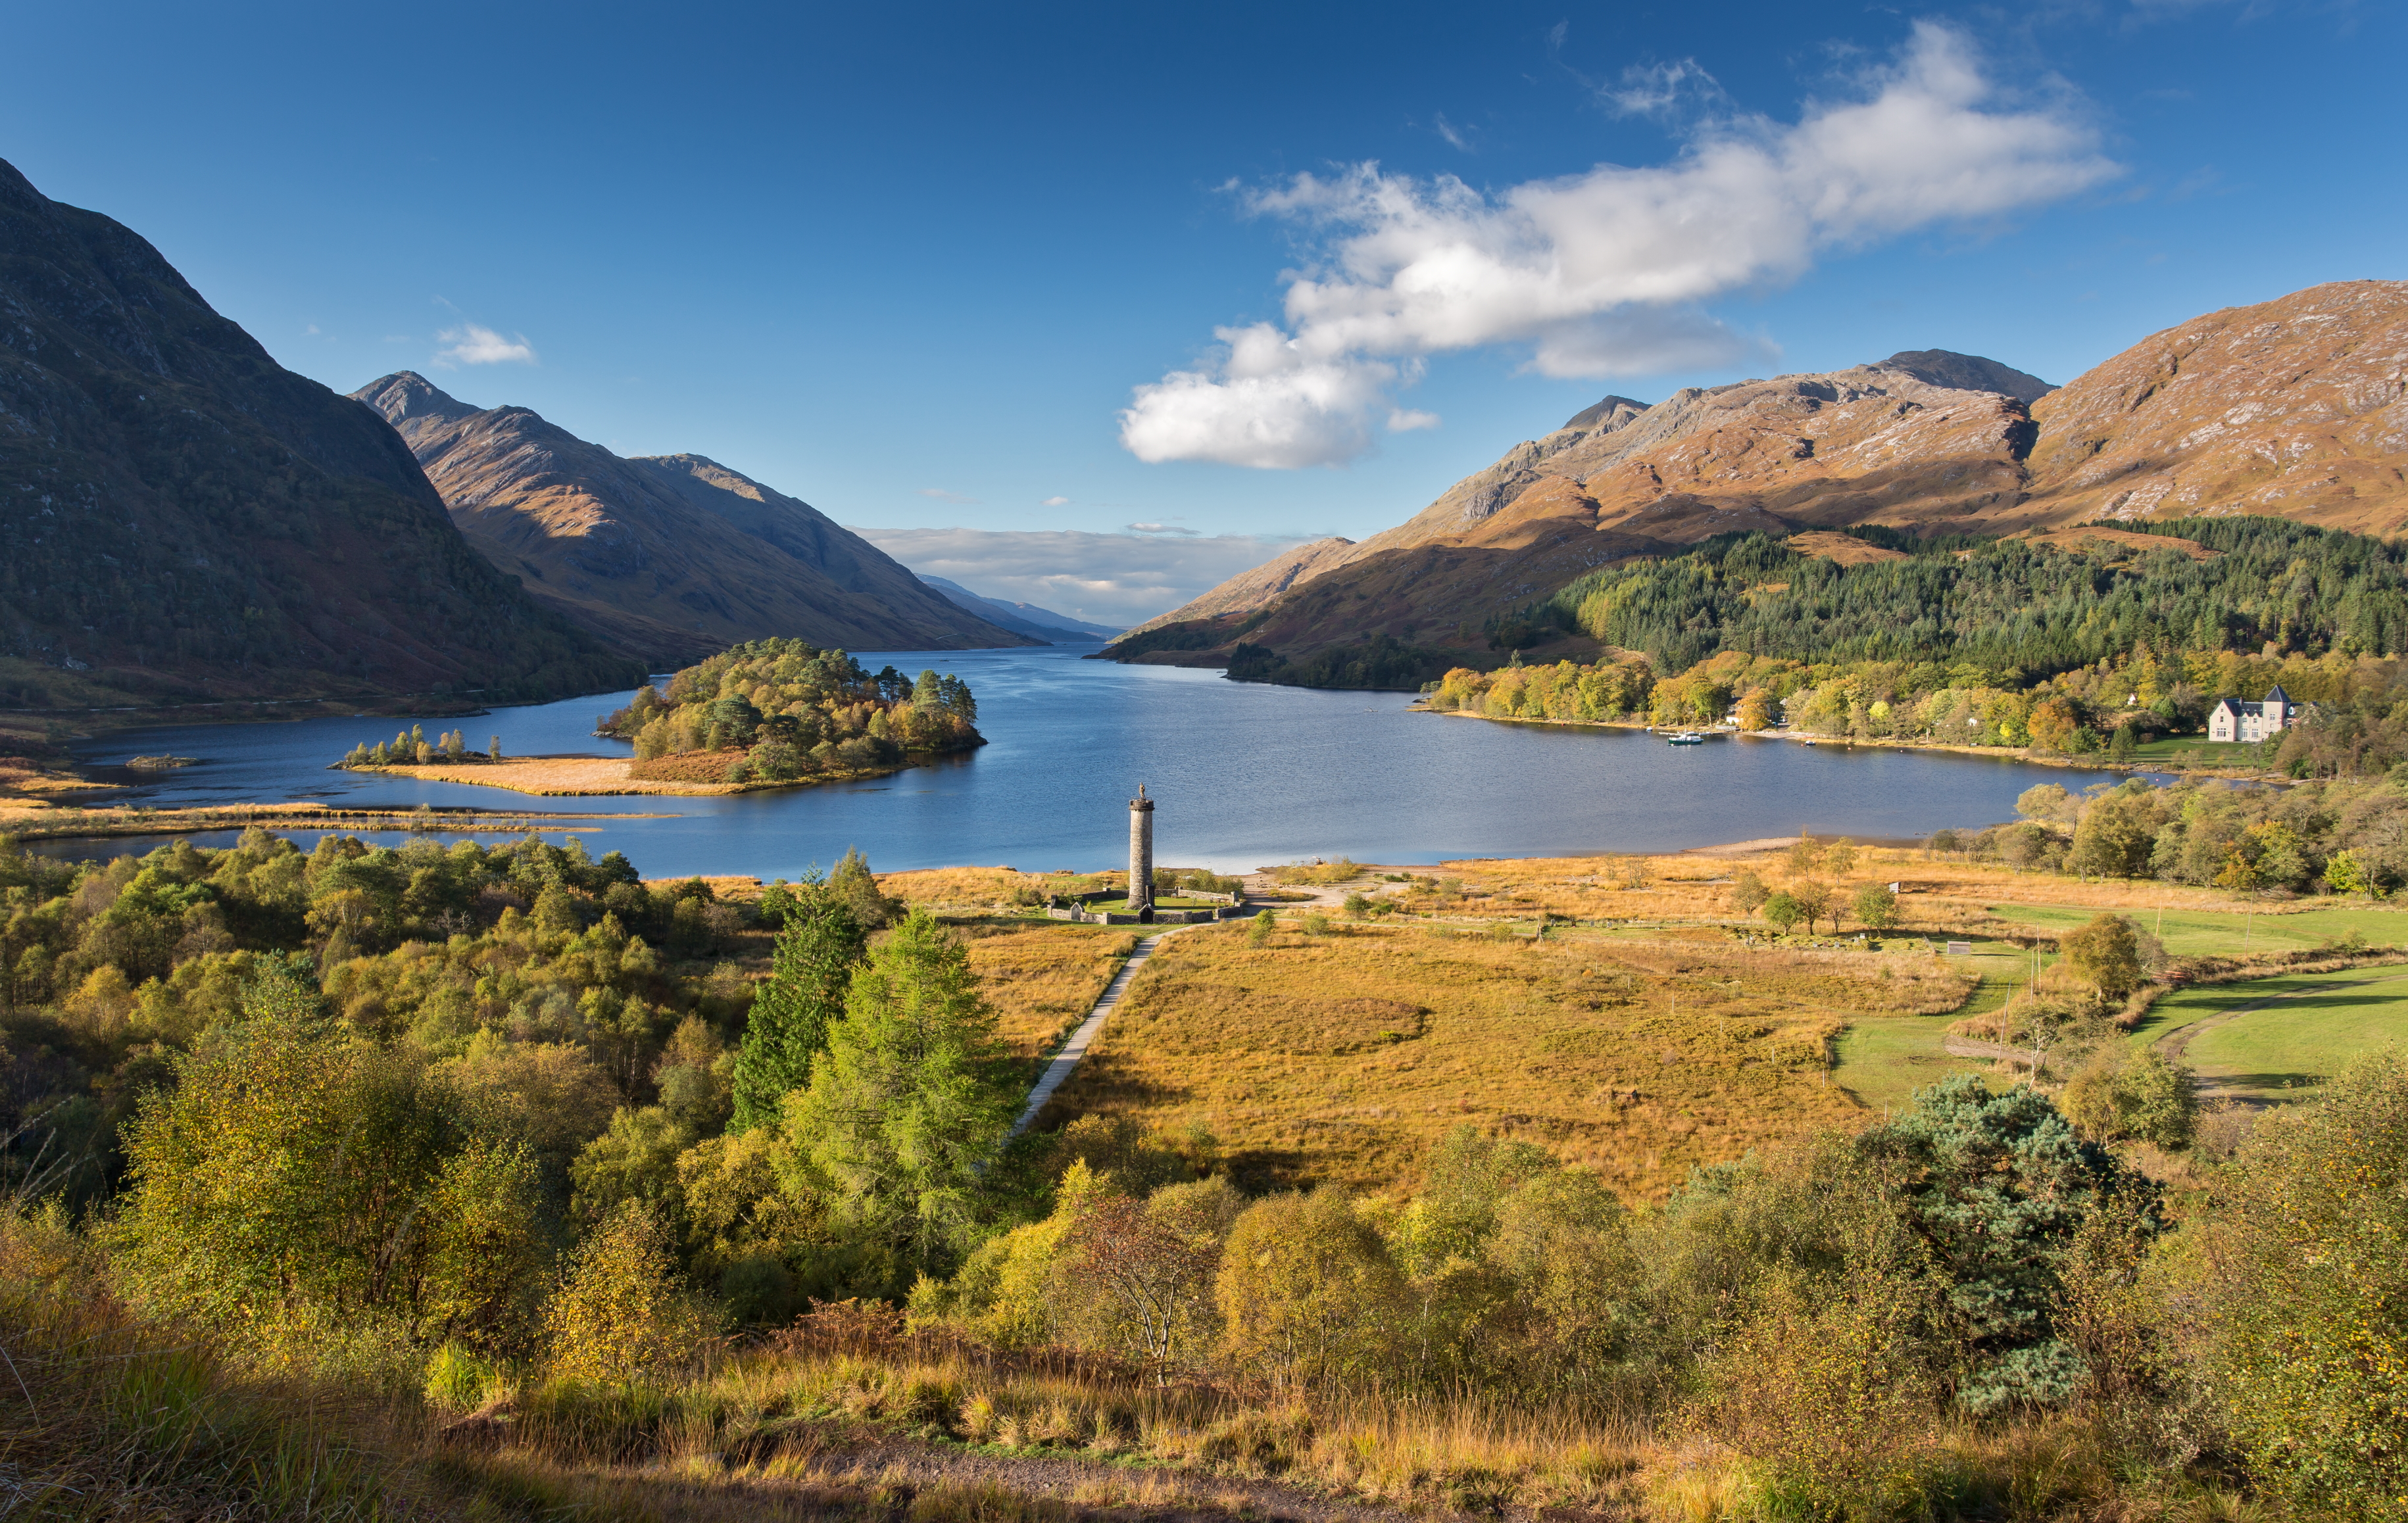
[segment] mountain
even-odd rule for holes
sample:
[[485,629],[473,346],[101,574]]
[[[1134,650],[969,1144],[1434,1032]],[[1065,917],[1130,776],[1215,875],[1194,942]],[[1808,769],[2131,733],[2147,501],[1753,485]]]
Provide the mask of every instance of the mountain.
[[2153,335],[2033,405],[2042,435],[2030,457],[2031,504],[2057,523],[2092,519],[2165,519],[2202,512],[2265,514],[2389,537],[2408,527],[2408,282],[2363,280],[2319,285],[2272,302],[2214,312]]
[[1111,639],[1124,633],[1121,627],[1096,624],[1064,616],[1031,604],[987,598],[946,578],[920,573],[920,579],[954,604],[1009,630],[1054,644],[1093,644]]
[[1297,546],[1268,562],[1222,583],[1186,605],[1139,625],[1128,633],[1136,633],[1162,625],[1192,619],[1211,619],[1226,613],[1245,611],[1264,604],[1297,583],[1343,562],[1355,548],[1355,542],[1334,536]]
[[345,701],[464,692],[532,699],[625,686],[641,672],[534,601],[467,545],[402,440],[376,413],[279,365],[245,331],[218,313],[147,241],[108,217],[49,201],[12,166],[0,162],[0,707],[55,709],[318,697]]
[[1032,641],[957,605],[922,584],[909,570],[810,506],[701,456],[682,454],[626,459],[568,433],[524,407],[479,408],[452,398],[413,372],[382,377],[353,394],[397,428],[466,539],[495,564],[522,578],[530,592],[617,649],[658,670],[687,665],[737,642],[775,635],[851,650],[946,648],[1025,645]]
[[1407,522],[1279,576],[1247,572],[1113,648],[1118,657],[1223,665],[1240,640],[1291,659],[1383,635],[1453,659],[1492,661],[1491,623],[1598,564],[1677,548],[1721,533],[1758,530],[1778,535],[1874,522],[1914,533],[2039,534],[2101,517],[2160,518],[2204,512],[2269,513],[2386,535],[2408,528],[2408,282],[2356,281],[2319,286],[2272,302],[2213,313],[2151,337],[2060,388],[1986,358],[1923,349],[1842,371],[1684,390],[1652,406],[1612,396],[1455,485]]

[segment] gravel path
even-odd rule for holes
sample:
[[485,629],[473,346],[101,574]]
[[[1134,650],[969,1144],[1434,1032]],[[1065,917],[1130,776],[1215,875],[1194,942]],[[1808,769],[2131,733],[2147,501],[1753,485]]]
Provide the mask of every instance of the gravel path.
[[[2198,1036],[2246,1015],[2261,1011],[2273,1004],[2338,989],[2355,989],[2370,984],[2408,979],[2408,974],[2390,974],[2379,978],[2342,980],[2286,991],[2200,1019],[2167,1034],[2153,1044],[2158,1052],[2172,1061],[2182,1062],[2189,1046]],[[2202,1078],[2197,1090],[2200,1100],[2228,1099],[2260,1108],[2273,1103],[2261,1096],[2249,1095],[2213,1078]]]
[[1060,1048],[1045,1069],[1010,1133],[1016,1136],[1028,1128],[1051,1098],[1082,1061],[1140,969],[1148,961],[1159,945],[1169,936],[1191,927],[1175,927],[1140,939],[1124,965],[1065,1045]]

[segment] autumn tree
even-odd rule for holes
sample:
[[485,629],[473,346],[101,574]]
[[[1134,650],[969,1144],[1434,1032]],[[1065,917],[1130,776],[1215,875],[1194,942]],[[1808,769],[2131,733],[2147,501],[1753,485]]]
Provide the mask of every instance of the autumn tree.
[[2138,929],[2128,917],[2103,913],[2060,940],[2060,950],[2070,969],[2095,987],[2103,1000],[2121,999],[2142,984],[2143,974]]

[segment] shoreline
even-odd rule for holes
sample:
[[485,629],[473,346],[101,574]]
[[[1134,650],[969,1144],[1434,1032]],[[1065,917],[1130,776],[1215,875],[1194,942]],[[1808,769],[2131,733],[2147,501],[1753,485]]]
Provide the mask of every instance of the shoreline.
[[594,832],[605,821],[678,818],[671,814],[483,810],[461,806],[394,808],[346,808],[301,803],[206,805],[153,811],[132,808],[73,810],[36,805],[22,810],[0,810],[0,832],[22,841],[98,840],[133,836],[192,834],[258,825],[267,829],[342,829],[459,833],[522,833],[536,829]]
[[[1780,728],[1750,732],[1713,726],[1698,733],[1734,739],[1776,740],[1812,746],[1941,753],[2023,762],[2028,764],[2133,775],[2146,773],[2285,784],[2293,780],[2268,769],[2188,764],[2171,761],[2118,761],[2036,751],[2030,747],[1980,747],[1954,743],[1808,733]],[[1650,733],[1668,728],[1638,720],[1566,720],[1523,716],[1493,716],[1456,709],[1436,710],[1423,704],[1407,711],[1496,723]],[[2203,740],[2199,745],[2218,744]]]
[[889,776],[937,759],[910,760],[890,767],[822,772],[796,778],[752,780],[740,783],[640,778],[629,776],[637,759],[556,754],[474,763],[447,762],[356,765],[330,764],[327,769],[492,788],[536,797],[681,796],[704,797],[801,788]]

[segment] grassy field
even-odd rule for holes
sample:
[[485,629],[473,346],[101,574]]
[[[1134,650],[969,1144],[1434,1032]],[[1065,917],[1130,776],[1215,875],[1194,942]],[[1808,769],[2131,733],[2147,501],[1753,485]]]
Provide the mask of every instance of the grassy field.
[[[2231,956],[2243,952],[2287,951],[2316,947],[2358,933],[2374,945],[2408,944],[2408,911],[2354,903],[2326,908],[2329,902],[2314,902],[2316,907],[2275,906],[2265,912],[2239,909],[2214,911],[2188,907],[2128,911],[2142,928],[2158,935],[2174,956],[2208,955]],[[1999,903],[1988,906],[1993,916],[2054,935],[2078,928],[2098,913],[2096,908],[2063,904]]]
[[2136,764],[2253,768],[2265,766],[2267,754],[2258,743],[2210,743],[2194,736],[2165,737],[2135,747],[2130,759]]
[[1965,978],[1930,956],[1752,949],[1722,938],[1647,940],[1580,934],[1503,939],[1420,926],[1379,925],[1312,937],[1284,930],[1258,947],[1242,928],[1190,932],[1164,945],[1056,1104],[1064,1114],[1125,1113],[1167,1128],[1203,1122],[1220,1137],[1238,1177],[1254,1187],[1334,1180],[1383,1190],[1412,1181],[1432,1141],[1458,1123],[1525,1138],[1594,1168],[1628,1199],[1660,1199],[1693,1165],[1735,1158],[1761,1142],[1861,1117],[1857,1103],[1826,1077],[1828,1045],[1847,1018],[1952,1010],[1963,998]]
[[2184,990],[2158,1001],[2129,1038],[2137,1046],[2162,1044],[2197,1069],[2203,1086],[2212,1093],[2245,1100],[2284,1101],[2305,1098],[2353,1058],[2388,1044],[2408,1042],[2408,965],[2375,966],[2286,975]]
[[1016,1055],[1032,1060],[1048,1055],[1089,1010],[1135,945],[1136,937],[1127,929],[1059,922],[1000,920],[972,921],[954,927],[967,940],[970,964],[981,978],[986,999],[996,1010],[1001,1032]]

